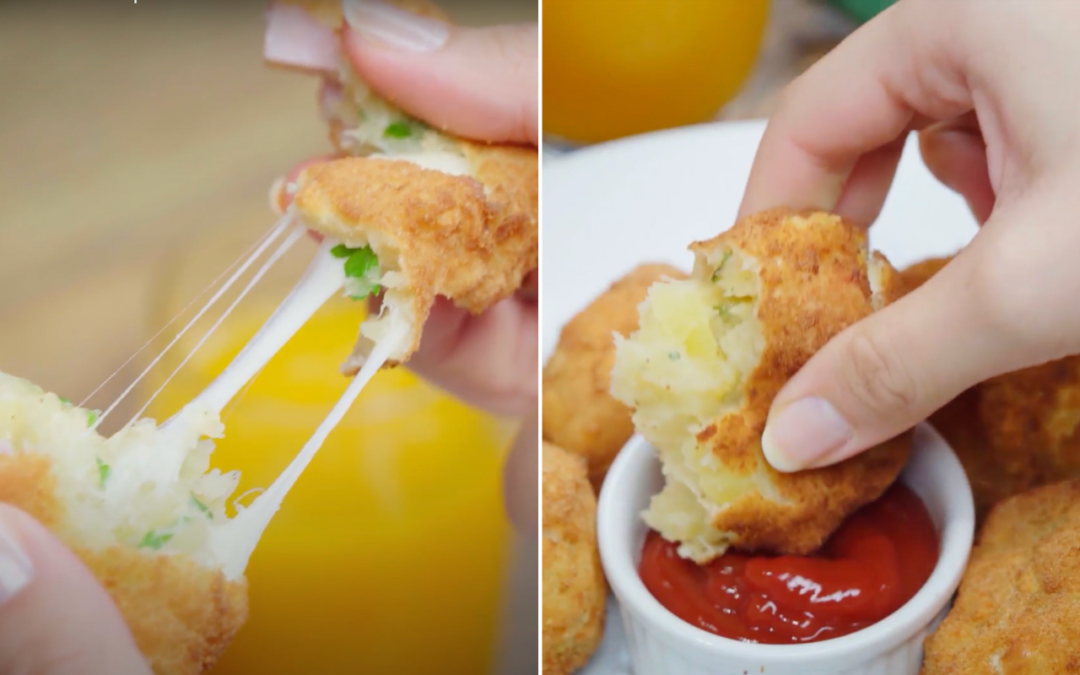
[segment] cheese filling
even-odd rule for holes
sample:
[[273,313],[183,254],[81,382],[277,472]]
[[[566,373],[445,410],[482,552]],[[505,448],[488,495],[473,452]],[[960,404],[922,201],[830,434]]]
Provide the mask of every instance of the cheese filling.
[[224,436],[219,411],[344,283],[343,263],[328,252],[336,244],[326,241],[305,276],[253,340],[203,393],[160,428],[151,420],[139,420],[106,439],[95,430],[99,412],[80,408],[22,379],[0,372],[0,462],[13,455],[32,454],[51,457],[57,499],[65,506],[61,535],[83,546],[98,550],[118,544],[160,554],[185,554],[209,568],[222,570],[229,580],[240,579],[261,536],[298,478],[365,386],[392,354],[404,348],[408,333],[404,324],[393,324],[383,331],[362,370],[286,470],[246,508],[237,506],[238,516],[229,519],[225,508],[238,483],[240,473],[208,469],[215,439]]

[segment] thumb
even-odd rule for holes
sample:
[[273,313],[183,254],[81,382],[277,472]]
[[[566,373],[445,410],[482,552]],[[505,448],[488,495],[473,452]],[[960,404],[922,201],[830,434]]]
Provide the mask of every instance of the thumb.
[[349,26],[344,35],[345,49],[361,76],[377,91],[411,114],[439,128],[481,141],[538,144],[538,32],[536,24],[475,29],[450,26],[430,18],[415,15],[379,0],[345,0],[344,11]]
[[984,379],[1029,363],[1016,363],[1026,355],[999,330],[995,330],[980,277],[976,275],[982,251],[978,239],[925,284],[897,302],[849,327],[824,345],[785,386],[774,400],[761,441],[766,459],[779,471],[793,471],[830,465],[898,435],[922,421],[968,387]]
[[42,526],[24,513],[6,505],[0,505],[0,673],[33,673],[43,675],[150,675],[151,671],[139,652],[122,617],[109,596],[78,558]]

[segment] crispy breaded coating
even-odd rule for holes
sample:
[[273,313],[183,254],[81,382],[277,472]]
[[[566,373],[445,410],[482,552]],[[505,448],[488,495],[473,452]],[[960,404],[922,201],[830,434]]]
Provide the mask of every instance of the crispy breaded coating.
[[[992,506],[1003,499],[1031,488],[1066,479],[1080,477],[1080,357],[1072,356],[996,377],[968,389],[933,415],[929,420],[951,445],[964,467],[972,486],[978,519],[982,521]],[[926,261],[905,269],[901,274],[909,291],[918,288],[952,258],[940,258]]]
[[679,269],[663,264],[643,264],[634,269],[613,284],[564,326],[557,346],[543,370],[543,435],[545,439],[587,460],[590,480],[598,493],[611,462],[634,432],[630,409],[610,395],[610,378],[615,352],[613,333],[627,336],[638,328],[638,305],[645,299],[648,288],[661,278],[684,279],[688,276]]
[[601,565],[596,538],[596,498],[587,479],[585,461],[545,441],[542,451],[542,675],[567,675],[586,664],[598,646],[603,635],[607,587]]
[[[370,245],[384,270],[400,274],[398,281],[383,283],[388,289],[383,308],[404,313],[410,323],[411,341],[405,349],[391,356],[402,363],[419,347],[423,326],[437,294],[448,298],[460,307],[477,314],[517,291],[527,273],[536,268],[539,255],[535,203],[519,190],[488,190],[477,180],[422,168],[406,161],[362,158],[346,158],[311,167],[300,177],[294,204],[307,226],[341,240],[348,246]],[[362,333],[357,351],[367,354],[375,343]],[[483,164],[481,169],[494,172],[502,167]],[[355,372],[362,362],[348,364],[349,372]]]
[[910,453],[911,435],[903,435],[835,466],[791,474],[777,473],[764,458],[760,440],[772,401],[781,388],[832,336],[900,296],[900,278],[881,254],[870,254],[865,231],[835,215],[779,209],[751,215],[714,239],[690,245],[696,259],[692,280],[655,283],[641,307],[641,328],[628,339],[617,339],[612,395],[634,408],[634,426],[659,450],[667,485],[645,512],[646,522],[669,540],[680,542],[680,554],[701,563],[712,559],[730,547],[805,555],[818,549],[849,513],[880,496],[896,478]]
[[[535,148],[473,142],[416,120],[368,88],[347,60],[342,60],[336,84],[340,91],[327,112],[331,140],[339,154],[379,160],[343,159],[307,171],[298,179],[295,209],[305,225],[356,246],[371,244],[383,268],[402,273],[384,286],[391,289],[383,303],[383,314],[363,325],[354,353],[342,368],[347,375],[357,372],[385,328],[376,326],[389,313],[410,324],[410,344],[392,355],[388,366],[406,361],[419,346],[423,324],[436,295],[443,295],[477,315],[519,288],[526,274],[538,266],[538,155]],[[289,0],[328,26],[340,28],[344,22],[340,3],[327,0]],[[394,4],[416,14],[445,22],[447,17],[427,0],[395,0]],[[437,246],[444,254],[436,258]]]
[[974,548],[954,606],[936,632],[926,640],[922,675],[1047,675],[1080,672],[1080,482],[1070,481],[1044,486],[1009,498],[992,508]]
[[52,472],[53,460],[45,455],[0,453],[0,501],[19,508],[34,517],[64,541],[93,573],[115,602],[131,630],[137,645],[157,675],[193,675],[204,672],[214,665],[248,616],[247,581],[228,581],[221,572],[198,565],[185,555],[160,555],[127,547],[114,546],[101,550],[91,550],[82,545],[77,532],[72,532],[67,522],[67,507],[56,498],[56,480]]

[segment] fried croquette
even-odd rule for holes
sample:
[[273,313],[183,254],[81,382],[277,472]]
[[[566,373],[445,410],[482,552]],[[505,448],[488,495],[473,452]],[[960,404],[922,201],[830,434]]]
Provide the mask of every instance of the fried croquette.
[[922,675],[1045,675],[1080,672],[1080,481],[1068,481],[1041,487],[1006,499],[992,509],[980,533],[954,605],[937,631],[926,640]]
[[601,565],[596,538],[596,497],[587,479],[586,465],[583,459],[545,441],[542,450],[542,671],[544,675],[566,675],[583,666],[597,649],[603,634],[607,588]]
[[[1080,357],[1072,356],[989,379],[967,390],[931,416],[930,422],[947,440],[964,466],[973,490],[978,520],[982,521],[992,506],[1003,499],[1031,488],[1062,480],[1080,477]],[[926,261],[905,269],[901,274],[909,291],[919,287],[952,258],[940,258]]]
[[607,471],[618,452],[634,433],[630,409],[610,395],[610,378],[615,352],[613,333],[627,336],[638,328],[638,305],[645,299],[648,288],[661,278],[684,279],[688,276],[676,268],[662,264],[643,264],[622,277],[563,327],[557,347],[543,370],[543,434],[545,439],[587,460],[590,480],[598,492]]
[[617,338],[612,395],[632,408],[635,427],[660,452],[666,484],[644,515],[646,522],[670,541],[680,542],[679,554],[702,564],[722,554],[728,547],[804,555],[817,550],[849,514],[880,496],[899,474],[910,452],[911,434],[905,434],[835,466],[789,474],[777,473],[764,458],[760,443],[770,405],[783,384],[835,334],[897,298],[901,293],[899,276],[883,256],[869,251],[865,231],[835,215],[779,209],[751,215],[712,240],[691,244],[696,261],[691,280],[654,283],[640,309],[640,329],[627,339]]
[[411,163],[370,158],[346,158],[311,167],[300,176],[294,206],[306,226],[339,239],[350,248],[369,247],[376,257],[382,276],[375,281],[384,289],[380,314],[362,324],[356,353],[345,365],[346,373],[356,373],[377,340],[397,322],[406,323],[409,339],[390,359],[402,363],[419,347],[422,329],[437,295],[447,297],[458,306],[477,315],[516,292],[527,274],[537,266],[538,248],[536,213],[532,207],[522,210],[476,180],[425,169]]
[[113,599],[128,624],[138,646],[157,675],[192,675],[204,672],[216,662],[247,617],[247,583],[243,576],[226,573],[230,552],[214,547],[210,531],[229,522],[223,508],[237,485],[238,475],[207,471],[212,443],[200,437],[218,435],[220,425],[214,416],[193,411],[176,417],[170,439],[145,419],[105,439],[92,428],[98,413],[74,406],[24,380],[0,372],[0,500],[31,514],[65,542],[94,574]]
[[[379,314],[362,324],[356,348],[342,368],[346,374],[356,374],[375,344],[397,321],[407,324],[409,340],[391,356],[389,366],[406,361],[419,346],[423,326],[437,294],[448,298],[461,308],[477,314],[513,294],[538,263],[538,153],[534,148],[473,142],[434,128],[400,110],[365,84],[347,59],[342,59],[335,85],[338,90],[327,111],[333,146],[346,157],[307,169],[288,190],[295,192],[294,209],[305,226],[343,241],[349,248],[371,247],[385,276],[378,285],[386,289]],[[335,31],[344,26],[340,3],[328,0],[290,0]],[[394,3],[409,11],[442,21],[447,19],[433,4],[420,0],[398,0]]]

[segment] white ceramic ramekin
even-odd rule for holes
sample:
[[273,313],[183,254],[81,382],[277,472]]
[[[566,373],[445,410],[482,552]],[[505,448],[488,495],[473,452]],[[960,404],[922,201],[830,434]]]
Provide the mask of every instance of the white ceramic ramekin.
[[636,435],[619,454],[605,480],[598,507],[598,540],[606,576],[619,602],[635,675],[916,675],[920,669],[923,641],[944,615],[964,571],[973,541],[974,513],[971,489],[960,463],[943,439],[928,425],[916,428],[913,456],[900,478],[922,498],[940,535],[940,559],[927,583],[906,605],[882,621],[859,632],[823,642],[795,645],[760,645],[723,638],[694,627],[669,612],[647,591],[637,571],[647,529],[639,516],[663,484],[659,461],[651,445]]

